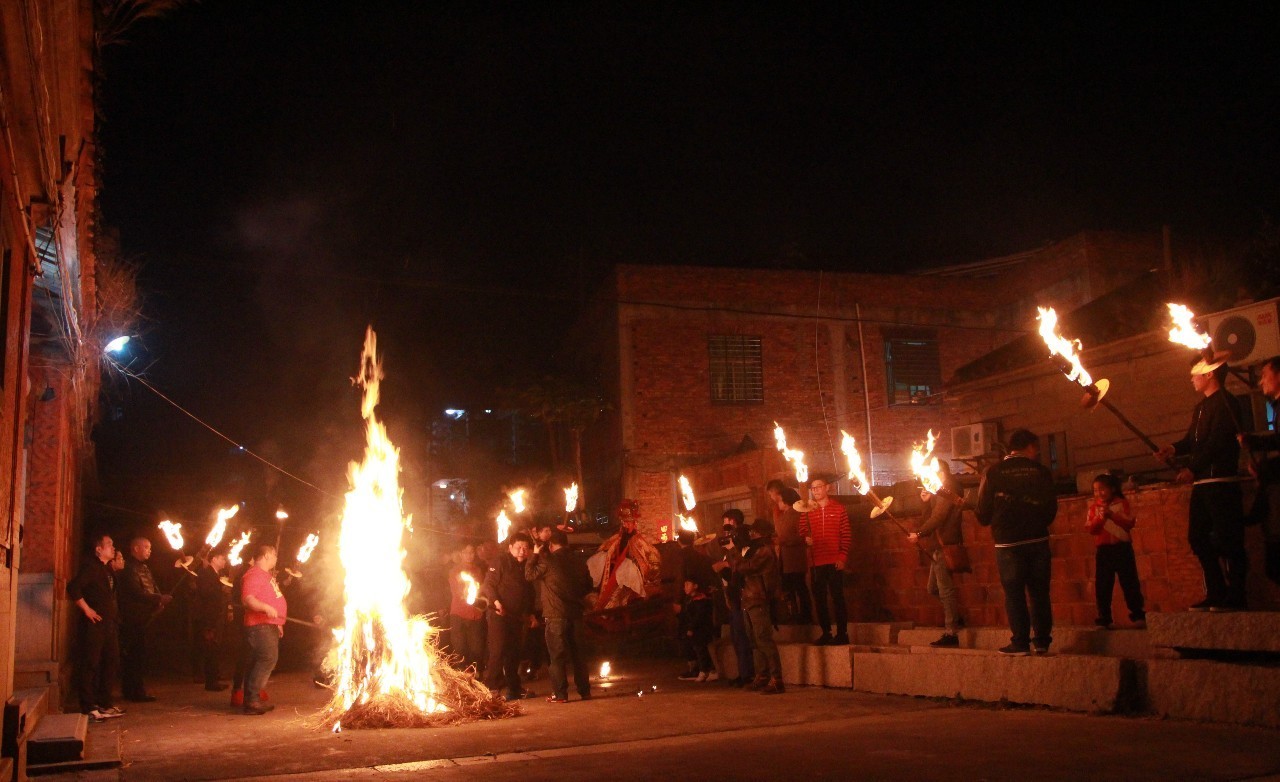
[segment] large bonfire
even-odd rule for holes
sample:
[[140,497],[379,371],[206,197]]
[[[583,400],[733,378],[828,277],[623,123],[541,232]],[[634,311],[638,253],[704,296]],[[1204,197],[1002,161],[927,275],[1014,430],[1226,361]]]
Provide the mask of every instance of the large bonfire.
[[337,633],[337,647],[330,660],[336,667],[334,695],[321,714],[323,724],[335,731],[345,728],[423,727],[461,720],[513,716],[519,709],[474,680],[473,671],[456,671],[439,648],[437,631],[424,616],[409,616],[404,603],[411,584],[403,568],[405,536],[411,521],[402,511],[398,450],[389,440],[384,426],[375,416],[382,370],[376,351],[376,336],[371,328],[367,331],[357,383],[363,390],[362,414],[366,424],[367,445],[363,462],[349,466],[350,490],[346,493],[339,545],[345,576],[344,628]]

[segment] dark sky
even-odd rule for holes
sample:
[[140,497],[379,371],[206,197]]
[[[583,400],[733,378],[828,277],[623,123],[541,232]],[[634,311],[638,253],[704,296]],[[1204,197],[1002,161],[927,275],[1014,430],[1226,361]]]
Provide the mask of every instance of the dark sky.
[[[138,365],[171,396],[252,447],[266,447],[289,468],[340,492],[343,462],[359,447],[357,401],[346,380],[355,371],[363,325],[377,327],[389,362],[385,415],[411,458],[426,420],[446,404],[484,404],[504,376],[555,367],[574,293],[592,288],[615,262],[759,266],[783,263],[830,270],[886,270],[1003,255],[1090,228],[1153,229],[1170,222],[1176,233],[1247,235],[1278,210],[1280,84],[1275,13],[1268,4],[1061,5],[1015,4],[978,11],[902,4],[517,4],[410,2],[350,3],[209,0],[134,28],[130,43],[107,52],[101,102],[103,208],[130,258],[140,259],[147,324]],[[106,494],[162,473],[208,489],[236,461],[219,441],[135,387],[98,434]]]

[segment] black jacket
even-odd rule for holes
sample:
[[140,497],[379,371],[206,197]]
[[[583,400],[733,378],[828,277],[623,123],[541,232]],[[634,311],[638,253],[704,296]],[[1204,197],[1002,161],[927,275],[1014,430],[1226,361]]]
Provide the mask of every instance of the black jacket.
[[695,643],[702,644],[711,642],[714,638],[713,609],[712,601],[704,594],[700,593],[696,599],[684,597],[678,622],[678,632],[680,638],[687,638]]
[[500,601],[503,607],[504,615],[510,618],[517,618],[530,614],[533,606],[533,586],[525,577],[524,565],[508,553],[504,551],[489,569],[478,594],[489,600],[491,607],[493,602]]
[[196,589],[195,614],[194,619],[199,630],[219,630],[226,621],[227,611],[231,590],[221,582],[219,575],[211,566],[205,565],[198,573]]
[[562,548],[554,552],[548,551],[532,554],[524,566],[525,577],[528,581],[541,583],[542,616],[550,620],[572,619],[581,617],[584,609],[583,599],[593,588],[588,566],[568,548]]
[[1197,480],[1214,477],[1231,477],[1239,474],[1239,444],[1236,437],[1239,432],[1237,421],[1241,420],[1237,400],[1222,388],[1212,395],[1202,398],[1193,411],[1191,424],[1185,437],[1173,444],[1176,454],[1189,456],[1189,468]]
[[1022,456],[1010,456],[988,469],[982,481],[979,491],[976,515],[981,524],[992,527],[993,538],[997,546],[1018,544],[1048,538],[1049,527],[1057,513],[1056,492],[1051,471],[1042,464]]
[[156,586],[153,576],[147,564],[129,557],[118,579],[118,594],[121,621],[126,624],[135,625],[146,624],[161,606],[161,594]]
[[[105,620],[116,620],[118,615],[115,579],[110,563],[103,563],[92,554],[84,559],[76,576],[67,584],[66,592],[71,601],[75,602],[83,598],[87,604]],[[77,609],[77,613],[84,614]]]

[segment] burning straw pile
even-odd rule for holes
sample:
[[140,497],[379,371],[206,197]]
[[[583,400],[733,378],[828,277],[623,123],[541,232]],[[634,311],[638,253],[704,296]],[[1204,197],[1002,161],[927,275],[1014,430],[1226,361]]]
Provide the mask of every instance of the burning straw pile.
[[364,462],[349,466],[350,489],[346,495],[339,545],[345,576],[345,623],[330,659],[336,674],[333,697],[319,716],[320,723],[336,732],[342,728],[425,727],[459,721],[514,716],[520,709],[476,681],[471,671],[455,671],[438,645],[438,632],[424,616],[409,616],[403,606],[410,584],[401,564],[405,556],[402,540],[410,520],[402,514],[398,451],[387,437],[385,426],[374,417],[382,374],[376,351],[376,337],[371,329],[367,332],[358,384],[364,389],[362,413],[366,423],[367,443]]

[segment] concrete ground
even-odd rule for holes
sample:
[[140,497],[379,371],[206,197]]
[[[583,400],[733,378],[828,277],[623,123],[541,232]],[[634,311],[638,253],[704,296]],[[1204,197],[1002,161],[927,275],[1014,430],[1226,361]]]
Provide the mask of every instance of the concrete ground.
[[[867,694],[835,689],[794,688],[779,697],[746,693],[717,684],[675,681],[673,663],[615,662],[616,678],[591,701],[554,706],[539,698],[525,702],[523,716],[426,730],[345,731],[337,735],[312,727],[311,719],[328,695],[299,674],[276,676],[269,689],[278,709],[264,717],[250,717],[229,710],[225,693],[207,693],[198,685],[175,681],[155,683],[156,704],[129,704],[127,717],[91,727],[98,735],[119,728],[126,765],[122,769],[42,777],[54,781],[254,779],[305,782],[316,780],[526,780],[552,777],[618,780],[785,779],[1141,780],[1145,779],[1280,780],[1280,731],[1164,720],[1103,716]],[[533,686],[546,695],[545,680]]]

